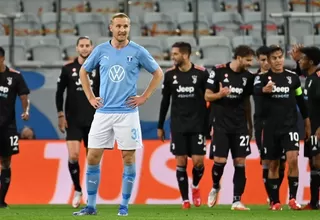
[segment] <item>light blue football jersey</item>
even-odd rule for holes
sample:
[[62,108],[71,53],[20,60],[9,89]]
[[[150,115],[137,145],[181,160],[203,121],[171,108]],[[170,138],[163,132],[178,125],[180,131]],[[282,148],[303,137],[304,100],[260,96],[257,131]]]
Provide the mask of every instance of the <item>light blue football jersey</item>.
[[129,43],[126,47],[119,49],[114,48],[109,41],[96,46],[83,65],[84,69],[88,72],[92,72],[99,64],[100,68],[100,96],[103,100],[103,107],[97,109],[97,112],[104,113],[128,113],[137,111],[137,108],[134,109],[127,107],[126,102],[129,97],[137,95],[137,81],[142,67],[151,73],[155,72],[159,67],[158,63],[153,58],[145,48],[131,41]]

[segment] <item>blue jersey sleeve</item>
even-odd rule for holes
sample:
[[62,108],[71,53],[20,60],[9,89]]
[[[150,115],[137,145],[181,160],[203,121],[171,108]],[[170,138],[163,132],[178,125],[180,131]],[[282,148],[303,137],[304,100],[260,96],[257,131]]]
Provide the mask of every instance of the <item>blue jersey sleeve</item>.
[[100,61],[99,59],[100,55],[100,47],[98,46],[95,48],[94,49],[86,60],[83,65],[83,67],[87,72],[91,72],[96,69],[96,68],[98,65]]
[[145,48],[141,47],[140,51],[139,58],[140,65],[144,68],[150,73],[154,73],[159,67],[158,63],[157,63],[151,55]]

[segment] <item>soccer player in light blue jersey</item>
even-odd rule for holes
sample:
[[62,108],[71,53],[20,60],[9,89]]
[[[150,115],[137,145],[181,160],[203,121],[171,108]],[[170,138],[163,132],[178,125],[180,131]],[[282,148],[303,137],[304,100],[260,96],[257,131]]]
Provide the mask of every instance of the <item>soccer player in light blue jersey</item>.
[[[110,29],[113,34],[112,40],[101,44],[96,47],[83,65],[80,71],[80,78],[85,93],[91,105],[97,109],[92,123],[89,135],[86,178],[88,198],[86,207],[79,211],[72,214],[75,215],[94,215],[97,213],[96,208],[96,199],[100,178],[100,162],[105,148],[113,149],[115,139],[118,145],[118,149],[122,150],[122,155],[124,164],[122,184],[122,200],[119,209],[118,216],[128,216],[128,205],[132,191],[136,175],[135,160],[135,150],[142,147],[142,141],[138,109],[137,107],[144,104],[161,83],[163,76],[162,70],[146,49],[139,45],[127,39],[130,31],[130,19],[126,14],[118,13],[111,18]],[[153,75],[151,82],[147,88],[141,96],[137,96],[137,82],[140,70],[143,67]],[[100,65],[100,97],[95,97],[91,89],[87,74]]]

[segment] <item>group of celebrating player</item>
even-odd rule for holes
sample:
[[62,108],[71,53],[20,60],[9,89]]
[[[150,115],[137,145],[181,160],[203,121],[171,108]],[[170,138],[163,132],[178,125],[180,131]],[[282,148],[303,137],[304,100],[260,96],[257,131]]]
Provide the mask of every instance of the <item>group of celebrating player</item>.
[[[183,208],[187,209],[191,206],[188,198],[189,184],[186,170],[188,157],[192,157],[193,167],[193,180],[191,186],[194,205],[198,207],[202,203],[200,194],[199,183],[204,173],[204,157],[206,153],[206,132],[210,127],[212,139],[210,149],[210,158],[214,160],[212,171],[213,186],[208,197],[208,206],[212,207],[216,204],[220,187],[220,182],[230,149],[234,163],[234,190],[232,210],[250,210],[240,201],[246,185],[245,158],[251,153],[250,142],[254,126],[256,141],[260,151],[263,176],[271,210],[282,210],[279,198],[279,190],[284,174],[285,161],[288,163],[288,176],[290,193],[289,208],[296,210],[302,209],[295,199],[299,183],[298,156],[300,139],[297,128],[297,104],[305,123],[305,156],[309,158],[311,171],[311,201],[304,209],[318,209],[320,180],[320,149],[318,140],[320,136],[320,118],[319,114],[320,90],[320,71],[316,68],[320,62],[320,50],[315,47],[296,46],[292,51],[292,57],[299,63],[296,72],[284,69],[284,52],[279,46],[261,47],[256,52],[244,44],[235,49],[233,60],[229,63],[216,66],[210,72],[190,61],[191,49],[190,43],[178,42],[172,46],[171,55],[175,65],[167,71],[164,77],[158,127],[158,137],[162,140],[166,139],[163,127],[171,101],[171,139],[170,150],[175,155],[177,164],[176,175],[183,202]],[[161,83],[164,74],[158,64],[144,48],[129,40],[130,18],[121,12],[112,17],[110,27],[113,36],[111,40],[94,48],[89,37],[80,37],[75,45],[79,55],[76,59],[63,67],[57,83],[56,102],[60,130],[67,133],[66,137],[69,155],[69,169],[75,190],[72,206],[76,208],[80,206],[82,194],[79,163],[80,143],[82,139],[87,149],[87,169],[86,173],[87,193],[87,206],[72,215],[97,215],[96,198],[100,180],[100,162],[105,149],[113,149],[115,139],[122,154],[124,166],[122,184],[122,200],[118,212],[118,216],[126,216],[136,174],[135,165],[135,150],[142,147],[142,141],[139,116],[137,107],[143,105]],[[20,116],[27,121],[29,117],[29,91],[21,75],[6,67],[4,63],[4,50],[0,47],[0,106],[1,110],[0,125],[0,158],[1,162],[0,195],[0,207],[7,207],[5,199],[10,183],[11,171],[10,166],[11,156],[19,152],[14,109],[16,95],[21,97],[24,113]],[[142,96],[136,95],[136,85],[141,66],[152,74],[152,80]],[[248,71],[256,55],[261,67],[255,74]],[[303,95],[299,77],[302,72],[306,74],[306,85]],[[255,104],[254,125],[251,118],[251,94]],[[63,111],[64,95],[67,88],[67,99]],[[206,104],[210,102],[210,115]]]
[[[203,157],[206,153],[206,143],[204,139],[207,124],[206,109],[206,101],[211,103],[210,125],[212,129],[212,138],[210,148],[210,158],[214,160],[212,171],[213,187],[208,196],[208,206],[212,207],[216,204],[220,187],[220,182],[230,149],[234,161],[233,194],[232,210],[250,210],[240,201],[246,186],[245,161],[247,156],[251,153],[250,142],[252,135],[253,127],[251,112],[250,95],[254,97],[255,108],[254,121],[256,142],[260,152],[263,171],[263,178],[270,203],[270,210],[282,210],[279,198],[279,191],[284,175],[285,163],[288,163],[289,201],[288,205],[290,209],[297,210],[303,209],[308,210],[319,209],[320,166],[320,148],[318,142],[320,135],[320,71],[317,67],[320,63],[320,50],[315,47],[303,47],[297,44],[290,53],[297,63],[296,72],[284,68],[284,52],[281,47],[275,45],[261,47],[255,52],[249,46],[241,45],[235,49],[233,60],[229,63],[215,66],[210,73],[203,68],[191,63],[189,59],[191,52],[190,44],[181,42],[173,45],[172,50],[172,56],[175,66],[167,71],[164,78],[161,106],[158,129],[158,135],[160,139],[164,139],[163,124],[171,101],[171,150],[176,157],[177,164],[176,175],[183,202],[183,209],[191,208],[188,196],[188,180],[186,170],[188,156],[191,156],[194,164],[192,190],[193,202],[196,207],[201,205],[200,191],[198,185],[204,171]],[[311,199],[310,203],[303,208],[296,202],[296,196],[299,184],[299,175],[298,160],[300,141],[298,130],[298,116],[297,105],[305,123],[305,142],[304,155],[309,158],[311,171],[311,181],[310,185]],[[261,66],[257,73],[251,73],[248,69],[254,61],[255,56]],[[298,75],[306,74],[306,85],[303,93]]]

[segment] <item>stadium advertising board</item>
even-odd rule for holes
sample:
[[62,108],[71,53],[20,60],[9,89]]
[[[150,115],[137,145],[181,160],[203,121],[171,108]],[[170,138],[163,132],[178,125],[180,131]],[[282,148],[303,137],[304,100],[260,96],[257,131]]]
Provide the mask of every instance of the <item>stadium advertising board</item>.
[[[73,188],[68,169],[68,155],[65,141],[49,141],[37,140],[35,141],[20,141],[20,155],[14,156],[12,166],[13,172],[11,186],[7,200],[8,204],[65,204],[70,203],[73,195]],[[137,177],[132,198],[132,203],[139,204],[181,204],[180,196],[176,180],[175,167],[175,161],[169,150],[169,142],[163,143],[159,141],[144,141],[144,149],[137,151]],[[119,204],[121,196],[122,159],[119,150],[106,150],[104,156],[101,168],[101,180],[100,187],[97,198],[97,203],[102,204]],[[266,196],[263,183],[259,155],[258,151],[254,142],[251,142],[252,152],[247,161],[247,183],[243,201],[246,204],[266,204]],[[309,199],[309,171],[307,158],[303,158],[303,153],[301,150],[299,160],[300,174],[300,186],[297,197],[298,202],[303,203],[307,203]],[[232,202],[233,182],[233,172],[232,161],[230,158],[225,169],[225,173],[221,181],[222,187],[218,202],[221,204],[229,204]],[[205,161],[205,174],[200,184],[203,201],[206,202],[208,193],[212,187],[211,174],[212,161],[208,159],[209,151]],[[84,192],[86,192],[85,183],[85,151],[83,147],[80,158],[81,174],[81,180]],[[287,202],[288,198],[288,189],[287,180],[285,177],[281,190],[281,199],[282,203]],[[188,166],[189,178],[190,178],[192,166]],[[303,148],[303,143],[301,143],[301,149]],[[192,165],[191,160],[188,164]],[[84,195],[84,202],[86,198]]]

